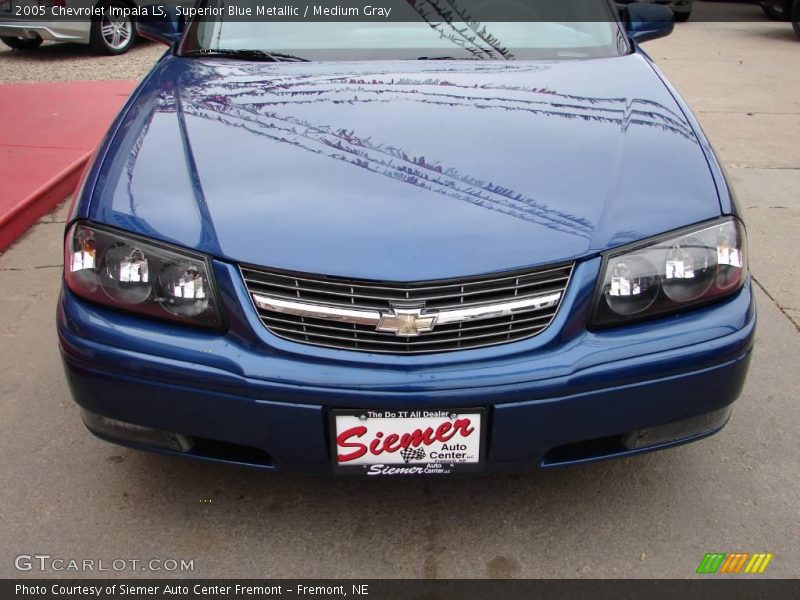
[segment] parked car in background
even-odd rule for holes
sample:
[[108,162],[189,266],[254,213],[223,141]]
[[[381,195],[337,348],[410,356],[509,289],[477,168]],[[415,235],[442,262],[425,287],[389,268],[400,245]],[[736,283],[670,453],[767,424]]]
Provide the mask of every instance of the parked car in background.
[[[94,51],[103,54],[121,54],[127,52],[135,41],[137,34],[135,19],[130,13],[137,5],[137,0],[69,0],[69,4],[64,0],[0,0],[0,40],[11,48],[24,51],[37,49],[44,41],[70,42],[90,45]],[[53,8],[66,7],[73,9],[82,9],[101,8],[105,9],[102,16],[90,17],[83,19],[69,18],[71,19],[54,17]],[[112,9],[117,9],[116,14],[112,14]]]
[[782,21],[790,21],[796,34],[800,37],[800,0],[762,0],[760,3],[766,15],[772,19]]
[[623,11],[629,5],[635,3],[648,3],[662,5],[670,8],[673,12],[676,21],[683,22],[688,21],[691,15],[693,7],[693,0],[615,0],[618,10]]
[[773,20],[782,21],[789,21],[791,17],[793,8],[794,0],[761,0],[760,4],[766,16]]

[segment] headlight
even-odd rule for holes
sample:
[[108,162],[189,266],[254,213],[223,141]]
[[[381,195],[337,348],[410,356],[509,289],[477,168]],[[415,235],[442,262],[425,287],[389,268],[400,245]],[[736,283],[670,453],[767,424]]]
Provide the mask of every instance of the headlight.
[[602,283],[596,295],[591,324],[598,327],[617,325],[656,316],[720,299],[740,289],[747,274],[745,231],[737,219],[728,218],[710,225],[706,224],[695,229],[665,236],[611,253],[605,259]]
[[173,248],[135,236],[84,223],[77,223],[71,227],[66,237],[65,260],[65,277],[70,290],[82,298],[105,305],[152,317],[172,320],[207,327],[218,328],[223,324],[209,263],[205,257],[182,250]]

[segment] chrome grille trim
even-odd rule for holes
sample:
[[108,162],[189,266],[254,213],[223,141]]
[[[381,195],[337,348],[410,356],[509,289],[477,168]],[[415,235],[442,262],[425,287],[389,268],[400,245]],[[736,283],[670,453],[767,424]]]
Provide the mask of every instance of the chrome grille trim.
[[270,297],[255,293],[250,293],[257,308],[266,311],[327,320],[353,324],[359,324],[377,326],[382,314],[378,311],[371,311],[340,307],[317,305],[305,302],[297,302],[275,297]]
[[[449,280],[400,283],[357,280],[269,270],[258,267],[240,266],[242,277],[263,325],[275,335],[295,342],[355,351],[403,354],[442,352],[501,344],[528,338],[544,331],[554,318],[569,282],[573,264],[534,270]],[[414,330],[382,327],[383,319],[397,321],[397,314],[414,313]],[[432,326],[416,329],[417,323],[423,321]]]
[[[485,294],[486,290],[476,290],[457,294],[437,295],[429,296],[429,299],[434,300],[449,298],[454,296],[465,297],[475,296],[481,294]],[[355,292],[347,293],[336,291],[328,291],[326,290],[321,293],[333,296],[351,298]],[[272,286],[292,291],[296,293],[298,289],[305,289],[298,286],[283,284],[273,283]],[[363,294],[359,294],[359,297],[370,300],[385,301],[386,296]],[[504,287],[496,288],[492,290],[493,292],[512,291],[518,291],[519,286],[506,286]],[[555,278],[541,282],[537,282],[537,286],[543,283],[556,283],[565,280],[565,278]],[[260,282],[249,279],[245,281],[249,283],[258,283]],[[459,307],[465,303],[459,303]],[[477,305],[485,303],[473,303]],[[324,284],[329,282],[320,282]]]

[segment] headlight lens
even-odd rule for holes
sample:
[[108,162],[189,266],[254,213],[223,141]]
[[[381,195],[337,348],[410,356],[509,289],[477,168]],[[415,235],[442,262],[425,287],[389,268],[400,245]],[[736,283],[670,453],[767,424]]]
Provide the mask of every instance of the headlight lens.
[[616,325],[671,312],[722,298],[738,290],[744,281],[747,272],[745,234],[740,222],[732,217],[710,225],[705,225],[691,231],[665,237],[629,250],[610,254],[606,259],[602,285],[598,291],[591,324],[600,327]]
[[134,236],[84,223],[75,223],[67,234],[65,253],[65,273],[67,284],[72,292],[85,299],[148,316],[216,328],[223,324],[208,261],[204,257],[169,247]]
[[194,263],[185,261],[180,263],[172,263],[164,266],[158,277],[159,288],[164,292],[159,300],[163,308],[172,314],[185,317],[195,317],[206,311],[209,304],[207,279]]

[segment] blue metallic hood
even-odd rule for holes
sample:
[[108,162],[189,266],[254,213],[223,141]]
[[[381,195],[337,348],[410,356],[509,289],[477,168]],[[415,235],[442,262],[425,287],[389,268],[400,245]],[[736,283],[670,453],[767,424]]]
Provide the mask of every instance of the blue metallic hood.
[[386,280],[422,280],[492,272],[575,259],[721,214],[715,185],[698,138],[673,97],[642,55],[634,54],[618,58],[555,62],[470,62],[280,63],[164,58],[141,87],[107,146],[87,213],[90,218],[229,260],[286,269]]

